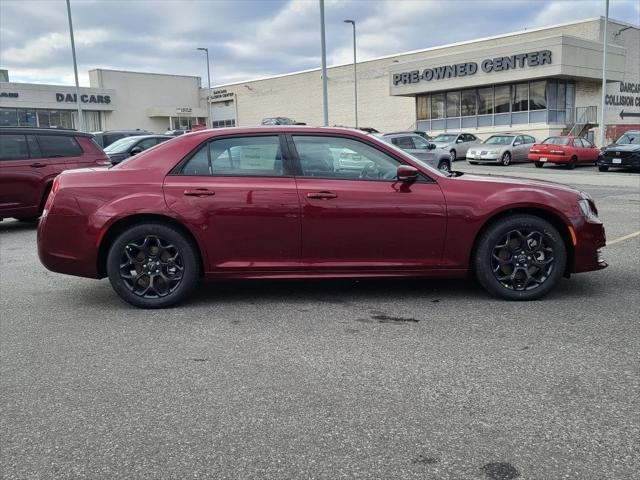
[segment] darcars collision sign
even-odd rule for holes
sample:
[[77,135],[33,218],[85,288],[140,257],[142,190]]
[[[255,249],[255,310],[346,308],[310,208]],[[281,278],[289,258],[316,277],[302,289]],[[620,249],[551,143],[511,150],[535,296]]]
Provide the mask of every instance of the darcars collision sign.
[[479,68],[486,73],[504,71],[526,67],[534,67],[552,63],[552,52],[549,50],[542,50],[533,52],[508,56],[486,59],[479,64],[475,62],[468,62],[423,69],[423,71],[417,70],[406,72],[392,74],[392,81],[394,86],[418,83],[421,81],[427,81],[447,79],[458,77],[470,76],[476,74]]

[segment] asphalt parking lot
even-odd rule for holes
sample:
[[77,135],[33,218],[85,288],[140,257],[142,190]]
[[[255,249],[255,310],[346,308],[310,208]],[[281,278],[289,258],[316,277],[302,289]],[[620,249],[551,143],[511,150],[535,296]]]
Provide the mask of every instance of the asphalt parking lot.
[[8,220],[0,223],[0,400],[0,452],[3,478],[51,479],[56,478],[162,478],[297,479],[301,478],[426,479],[637,479],[640,466],[640,236],[628,236],[640,230],[640,173],[597,172],[592,166],[570,171],[524,165],[482,167],[456,162],[453,169],[544,178],[578,186],[594,196],[607,230],[609,269],[574,276],[541,302],[511,303],[492,299],[471,281],[339,281],[210,283],[201,286],[188,304],[166,311],[138,311],[120,301],[106,280],[94,281],[48,273],[37,259],[34,227]]

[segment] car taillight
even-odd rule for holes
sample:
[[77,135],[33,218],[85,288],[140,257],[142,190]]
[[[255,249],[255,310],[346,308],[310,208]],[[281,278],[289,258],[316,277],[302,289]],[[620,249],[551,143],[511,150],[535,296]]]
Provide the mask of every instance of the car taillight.
[[535,148],[531,148],[530,151],[531,152],[537,153],[541,151],[540,150]]
[[47,215],[51,208],[55,195],[59,189],[59,177],[56,177],[53,182],[52,186],[46,201],[44,207],[42,215],[43,217]]
[[561,150],[552,150],[549,152],[553,154],[564,155],[565,153],[565,151]]

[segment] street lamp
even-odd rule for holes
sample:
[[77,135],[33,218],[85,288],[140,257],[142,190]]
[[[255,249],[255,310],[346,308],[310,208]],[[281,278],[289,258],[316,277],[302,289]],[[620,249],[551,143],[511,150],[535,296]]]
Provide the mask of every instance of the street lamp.
[[600,128],[601,136],[601,147],[604,147],[606,143],[606,138],[605,123],[606,117],[605,113],[606,107],[605,108],[606,95],[607,59],[608,37],[609,0],[606,0],[605,5],[605,16],[603,38],[603,56],[601,96]]
[[324,0],[319,0],[320,18],[321,48],[322,74],[323,105],[323,125],[328,127],[328,81],[327,76],[326,53],[325,24],[325,19]]
[[78,128],[81,132],[85,130],[84,122],[81,105],[81,101],[79,89],[79,83],[77,65],[75,46],[73,28],[70,3],[70,0],[66,0],[68,17],[69,28],[74,70],[75,80],[76,100],[78,115]]
[[346,19],[348,20],[344,20],[344,23],[348,23],[352,24],[353,28],[353,59],[354,81],[354,98],[355,120],[355,128],[358,128],[358,112],[357,89],[357,73],[356,50],[356,22],[353,20]]
[[209,55],[208,48],[198,47],[197,50],[204,51],[206,54],[207,71],[208,89],[207,101],[208,105],[208,128],[212,128],[212,108],[211,99],[212,101],[211,90],[210,68]]

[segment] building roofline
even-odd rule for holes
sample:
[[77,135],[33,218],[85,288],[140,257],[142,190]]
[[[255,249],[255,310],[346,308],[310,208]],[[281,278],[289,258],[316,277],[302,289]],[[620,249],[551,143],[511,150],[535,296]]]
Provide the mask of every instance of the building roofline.
[[[571,21],[562,23],[511,32],[468,40],[442,45],[398,53],[381,56],[357,62],[359,65],[371,62],[407,55],[409,55],[470,44],[486,41],[504,38],[526,33],[542,31],[555,28],[578,24],[604,20],[604,16],[597,16],[584,19]],[[249,79],[245,80],[215,85],[211,87],[213,89],[244,84],[273,79],[317,71],[321,71],[320,67],[315,68]],[[640,28],[640,26],[610,18],[608,21],[635,28]],[[329,69],[354,65],[350,62],[348,63],[335,64],[327,67]]]
[[167,73],[144,72],[136,71],[114,69],[94,68],[87,71],[90,72],[96,71],[109,72],[123,73],[130,74],[148,75],[163,76],[171,76],[178,77],[193,78],[197,79],[201,81],[201,77],[193,75],[186,75]]

